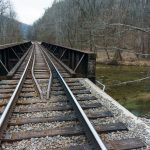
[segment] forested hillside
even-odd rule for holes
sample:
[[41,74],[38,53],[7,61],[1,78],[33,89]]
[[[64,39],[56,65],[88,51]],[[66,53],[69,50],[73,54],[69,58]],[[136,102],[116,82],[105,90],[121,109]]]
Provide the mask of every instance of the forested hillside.
[[22,40],[21,25],[21,23],[15,20],[16,15],[12,7],[11,3],[7,0],[0,0],[0,44],[10,43],[14,42],[18,42]]
[[28,33],[31,26],[24,23],[20,23],[20,28],[23,39],[27,39],[28,37]]
[[150,0],[59,0],[55,0],[51,8],[48,8],[42,18],[35,22],[31,30],[30,35],[31,38],[36,40],[49,42],[82,49],[88,49],[94,51],[101,49],[107,50],[108,49],[113,49],[114,47],[120,49],[127,49],[136,51],[144,53],[150,53]]

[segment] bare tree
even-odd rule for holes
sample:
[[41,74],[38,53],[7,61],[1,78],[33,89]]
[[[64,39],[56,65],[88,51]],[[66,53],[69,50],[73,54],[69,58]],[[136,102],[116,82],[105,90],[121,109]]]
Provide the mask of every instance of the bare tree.
[[150,49],[150,20],[150,1],[146,0],[99,0],[56,0],[52,6],[52,7],[47,9],[43,17],[36,22],[33,27],[36,31],[34,37],[38,40],[44,41],[43,40],[72,47],[94,51],[98,50],[101,46],[105,51],[109,60],[110,58],[107,48],[112,48],[112,50],[115,46],[118,50],[116,56],[121,57],[120,49],[129,49],[137,52],[148,53],[150,52],[149,47]]
[[10,1],[8,0],[0,0],[0,44],[2,44],[14,42],[20,41],[21,39],[20,23],[15,20],[16,16],[16,14]]

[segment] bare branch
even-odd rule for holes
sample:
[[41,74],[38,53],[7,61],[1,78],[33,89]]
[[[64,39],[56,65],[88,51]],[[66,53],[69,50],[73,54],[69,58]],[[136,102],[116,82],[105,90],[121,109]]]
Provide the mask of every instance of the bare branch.
[[135,26],[124,24],[118,23],[114,23],[112,24],[107,24],[110,26],[121,26],[134,29],[135,30],[137,30],[150,34],[150,31],[145,30],[145,28],[140,28]]

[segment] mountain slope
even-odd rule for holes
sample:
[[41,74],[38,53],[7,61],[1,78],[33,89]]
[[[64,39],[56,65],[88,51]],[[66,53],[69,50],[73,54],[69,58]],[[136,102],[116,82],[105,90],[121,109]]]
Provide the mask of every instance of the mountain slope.
[[28,32],[31,26],[24,23],[21,23],[20,21],[20,30],[23,37],[23,39],[27,39]]

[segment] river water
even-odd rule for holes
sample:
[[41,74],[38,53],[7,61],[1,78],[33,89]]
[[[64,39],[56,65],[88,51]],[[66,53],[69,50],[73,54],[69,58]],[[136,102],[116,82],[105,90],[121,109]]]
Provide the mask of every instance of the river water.
[[150,67],[130,66],[117,66],[107,65],[97,64],[96,69],[96,78],[101,82],[106,85],[106,90],[105,92],[109,94],[111,96],[126,108],[137,116],[146,115],[144,114],[150,113],[150,79],[147,79],[141,82],[132,83],[124,85],[116,85],[126,81],[136,80],[140,78],[144,78],[145,77],[150,76]]

